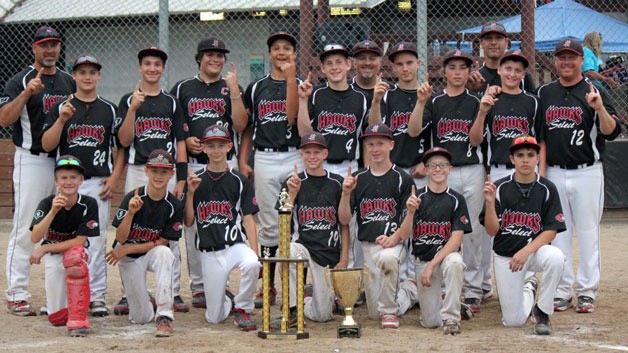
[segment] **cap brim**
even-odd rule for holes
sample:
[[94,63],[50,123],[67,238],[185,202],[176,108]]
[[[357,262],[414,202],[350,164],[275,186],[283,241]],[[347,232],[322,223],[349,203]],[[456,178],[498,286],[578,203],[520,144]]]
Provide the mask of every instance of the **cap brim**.
[[289,34],[285,33],[278,33],[280,34],[271,35],[267,40],[267,45],[268,47],[272,46],[273,43],[278,40],[285,40],[289,42],[296,48],[297,42],[295,37]]
[[168,57],[167,53],[161,50],[156,49],[152,49],[148,48],[150,49],[145,49],[141,50],[138,54],[138,59],[142,60],[141,59],[147,56],[152,56],[161,58],[164,62],[166,62]]
[[365,139],[369,137],[383,137],[388,139],[393,140],[393,138],[390,134],[384,133],[371,133],[367,134],[363,134],[359,137],[362,139]]
[[521,62],[524,66],[524,68],[527,68],[529,65],[529,61],[525,58],[519,55],[509,55],[502,57],[500,60],[500,65],[505,61],[509,60],[514,61]]
[[59,38],[44,38],[33,42],[33,44],[40,44],[47,41],[54,41],[61,42],[63,41]]
[[99,63],[87,62],[83,62],[81,63],[80,63],[73,65],[72,70],[73,71],[77,69],[79,67],[85,65],[91,65],[95,66],[100,70],[102,69],[102,65]]
[[56,172],[57,170],[64,169],[71,169],[79,171],[83,175],[85,171],[84,167],[76,165],[68,164],[64,164],[66,165],[56,166],[55,167],[54,171]]
[[360,48],[362,49],[355,50],[350,54],[352,55],[350,56],[355,57],[359,54],[365,52],[371,52],[379,56],[382,56],[382,54],[381,50],[379,50],[372,48]]
[[148,164],[147,162],[146,167],[151,168],[155,168],[170,169],[174,169],[175,167],[175,165],[173,164]]
[[215,52],[230,53],[230,50],[225,48],[203,48],[198,52]]
[[230,138],[228,137],[223,137],[216,136],[212,137],[202,138],[201,142],[203,143],[214,140],[220,140],[230,142],[232,142]]
[[510,146],[509,148],[509,152],[512,153],[520,149],[525,148],[530,148],[535,149],[539,154],[541,147],[539,146],[541,145],[524,142],[519,144]]
[[491,30],[483,32],[482,32],[479,37],[480,39],[489,34],[493,33],[501,35],[505,37],[507,37],[507,32],[503,31],[495,30]]
[[583,52],[580,52],[574,49],[570,48],[562,48],[554,52],[554,54],[555,56],[561,53],[566,51],[570,52],[579,56],[583,56]]
[[446,65],[449,61],[454,60],[462,60],[466,62],[469,67],[473,65],[473,59],[469,58],[471,57],[463,56],[453,56],[451,57],[446,57],[443,61],[443,65]]
[[310,141],[300,144],[299,148],[303,148],[308,146],[313,145],[325,148],[326,149],[328,148],[327,145],[316,141]]
[[449,152],[445,151],[435,151],[433,152],[424,154],[422,158],[422,162],[425,163],[431,158],[435,156],[441,156],[445,157],[451,164],[452,159],[452,155]]
[[349,57],[349,53],[347,50],[339,49],[334,49],[332,50],[326,51],[321,53],[319,56],[320,60],[323,61],[327,56],[335,54],[341,54],[345,57],[347,58]]
[[389,60],[392,62],[396,56],[402,53],[409,53],[414,55],[418,60],[418,52],[413,50],[409,50],[402,50],[391,53],[388,56]]

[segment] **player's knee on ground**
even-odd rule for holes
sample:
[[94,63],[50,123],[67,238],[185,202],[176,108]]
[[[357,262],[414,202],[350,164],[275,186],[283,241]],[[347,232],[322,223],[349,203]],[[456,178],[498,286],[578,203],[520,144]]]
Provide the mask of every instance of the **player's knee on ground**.
[[506,313],[501,313],[503,314],[502,319],[502,324],[507,327],[518,327],[522,326],[526,323],[529,316],[529,315],[522,314],[518,311],[516,312],[512,310],[508,310],[510,311]]
[[68,320],[68,312],[67,308],[64,308],[54,313],[49,314],[48,317],[49,322],[54,326],[65,326]]

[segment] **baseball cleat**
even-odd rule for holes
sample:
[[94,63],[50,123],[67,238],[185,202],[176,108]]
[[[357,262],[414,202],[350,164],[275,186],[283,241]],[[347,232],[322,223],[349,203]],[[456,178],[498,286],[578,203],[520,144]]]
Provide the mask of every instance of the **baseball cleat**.
[[579,296],[578,298],[578,302],[576,307],[576,311],[579,313],[593,313],[594,311],[594,299],[590,297],[586,296]]
[[156,337],[169,337],[173,335],[174,331],[172,323],[173,320],[165,316],[161,316],[156,319],[157,325],[156,331],[155,334]]
[[193,294],[192,301],[192,306],[196,308],[206,308],[206,301],[204,292],[198,292]]
[[550,335],[552,330],[550,321],[549,316],[538,308],[538,305],[535,305],[532,310],[532,318],[535,323],[535,327],[534,330],[537,335]]
[[43,305],[45,306],[40,307],[39,314],[39,315],[46,316],[48,315],[47,308],[47,306]]
[[[297,326],[297,315],[295,310],[291,310],[289,316],[288,324],[288,328],[296,328]],[[270,325],[270,329],[274,331],[280,330],[281,328],[282,317],[279,317],[271,322]]]
[[118,303],[114,305],[114,314],[117,315],[128,315],[129,313],[129,309],[128,302],[126,297],[122,297]]
[[[260,289],[256,295],[254,302],[255,308],[262,308],[263,306],[263,291],[260,287]],[[271,288],[269,292],[269,301],[270,305],[275,305],[276,301],[277,291],[275,288]]]
[[384,329],[388,328],[392,329],[396,329],[399,328],[399,319],[398,315],[394,314],[381,314],[380,316],[381,324],[381,328]]
[[483,292],[482,300],[487,300],[493,297],[494,294],[492,288],[490,289],[484,289],[482,290]]
[[565,311],[573,306],[572,302],[572,298],[566,299],[558,298],[554,298],[554,311]]
[[[255,322],[251,319],[251,315],[243,310],[238,308],[234,310],[234,324],[239,327],[243,331],[252,331],[257,329]],[[272,329],[272,322],[271,327]]]
[[452,320],[448,320],[443,323],[444,334],[447,335],[456,335],[461,333],[460,323],[458,321]]
[[480,309],[480,306],[481,300],[477,298],[465,298],[464,300],[464,304],[468,305],[473,312],[474,313],[478,313]]
[[189,311],[189,307],[183,300],[180,295],[178,295],[173,297],[173,310],[176,312],[187,312]]
[[96,317],[101,317],[108,316],[109,314],[108,310],[105,304],[105,302],[101,301],[95,301],[90,303],[89,309],[91,316]]
[[464,303],[460,303],[460,312],[461,320],[471,320],[474,316],[473,310],[472,310],[470,306]]
[[26,301],[7,301],[7,307],[10,313],[17,316],[36,316],[36,312],[34,308]]

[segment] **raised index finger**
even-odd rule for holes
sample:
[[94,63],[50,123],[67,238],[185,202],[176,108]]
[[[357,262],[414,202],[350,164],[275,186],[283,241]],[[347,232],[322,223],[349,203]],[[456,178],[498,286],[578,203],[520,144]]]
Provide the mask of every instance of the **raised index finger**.
[[349,178],[352,174],[351,170],[351,166],[349,164],[348,168],[347,175]]
[[230,62],[230,71],[235,73],[236,71],[236,66],[234,62]]
[[589,83],[590,93],[594,93],[595,91],[593,83],[590,80]]
[[412,185],[411,190],[411,195],[414,197],[416,197],[416,190],[415,185]]
[[293,176],[296,178],[298,178],[298,170],[296,162],[294,165]]
[[307,77],[306,82],[309,82],[307,83],[311,82],[312,78],[312,73],[310,72],[312,71],[308,72],[308,76]]
[[134,197],[139,197],[139,188],[136,188],[135,190]]
[[140,85],[141,81],[138,81],[135,87],[135,91],[137,92],[141,92],[141,87]]
[[430,72],[426,73],[425,79],[425,83],[429,85],[429,73]]
[[41,79],[43,71],[43,67],[42,69],[38,71],[36,77],[37,79]]

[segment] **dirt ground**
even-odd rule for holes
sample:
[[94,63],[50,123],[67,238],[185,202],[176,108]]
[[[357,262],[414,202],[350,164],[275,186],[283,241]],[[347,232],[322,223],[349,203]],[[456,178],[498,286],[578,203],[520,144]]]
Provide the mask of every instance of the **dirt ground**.
[[[131,325],[123,315],[91,319],[92,331],[87,338],[69,338],[65,329],[52,327],[45,317],[16,317],[0,309],[0,321],[3,327],[0,334],[0,351],[27,352],[35,351],[58,352],[84,351],[183,352],[318,352],[337,353],[360,352],[409,352],[414,351],[457,352],[565,352],[628,351],[628,261],[626,257],[628,227],[626,213],[607,212],[602,225],[602,253],[603,267],[601,288],[596,303],[596,312],[592,314],[577,314],[572,310],[552,315],[553,335],[543,337],[534,335],[531,322],[520,328],[506,328],[501,325],[499,303],[495,297],[483,304],[480,312],[472,321],[464,321],[462,325],[463,333],[457,336],[444,336],[441,329],[425,329],[418,326],[418,310],[415,308],[402,317],[400,330],[381,330],[378,322],[366,319],[366,306],[356,308],[354,317],[363,326],[362,339],[336,339],[336,328],[342,318],[337,315],[332,322],[324,323],[307,322],[308,339],[297,341],[264,340],[257,337],[256,331],[245,333],[235,327],[231,316],[222,324],[210,325],[204,320],[203,309],[191,308],[189,313],[175,313],[175,335],[169,338],[157,338],[153,336],[155,324]],[[32,303],[37,308],[44,304],[43,265],[33,267],[31,278]],[[120,295],[120,282],[118,268],[109,267],[107,304],[111,308]],[[0,223],[0,257],[4,266],[8,234],[11,223]],[[188,284],[187,270],[184,265],[182,296],[190,304],[191,298]],[[254,318],[261,328],[261,310],[256,309]],[[0,287],[6,288],[5,272],[1,271]],[[236,290],[237,276],[232,276],[232,288]],[[109,238],[114,239],[110,228]],[[272,308],[278,312],[278,305]]]

